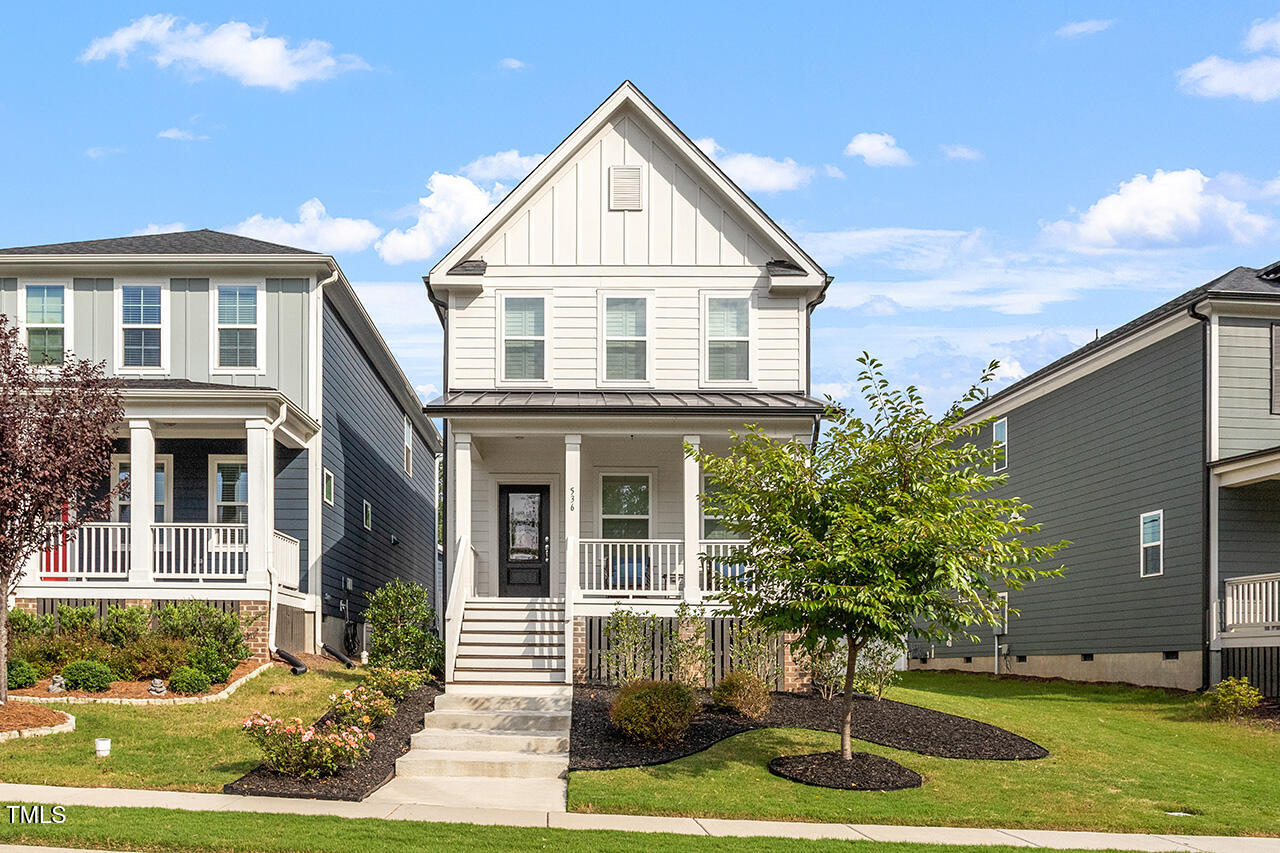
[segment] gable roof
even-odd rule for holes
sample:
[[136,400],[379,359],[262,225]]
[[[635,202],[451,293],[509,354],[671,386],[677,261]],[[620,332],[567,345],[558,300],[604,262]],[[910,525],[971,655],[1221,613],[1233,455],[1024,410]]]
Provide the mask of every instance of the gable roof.
[[0,255],[228,255],[277,255],[281,254],[316,255],[313,251],[280,245],[238,235],[204,229],[196,230],[20,247],[0,248]]
[[826,272],[739,187],[682,131],[629,80],[624,82],[571,133],[485,217],[433,267],[428,276],[429,284],[443,283],[445,277],[478,274],[472,256],[510,217],[514,215],[619,111],[628,108],[646,119],[670,148],[681,154],[697,175],[729,200],[746,221],[775,245],[771,249],[783,256],[772,258],[794,269],[786,274],[797,278],[789,284],[826,288],[831,279]]

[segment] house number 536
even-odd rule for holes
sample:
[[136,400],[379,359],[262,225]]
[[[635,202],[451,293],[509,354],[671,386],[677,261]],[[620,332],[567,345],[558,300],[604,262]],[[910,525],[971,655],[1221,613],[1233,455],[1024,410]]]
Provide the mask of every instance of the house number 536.
[[571,511],[575,510],[576,506],[576,487],[569,487],[569,510]]

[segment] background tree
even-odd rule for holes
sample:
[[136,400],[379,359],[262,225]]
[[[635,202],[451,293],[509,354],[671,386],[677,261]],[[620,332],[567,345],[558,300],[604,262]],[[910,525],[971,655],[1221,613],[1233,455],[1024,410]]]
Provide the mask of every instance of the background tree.
[[975,444],[981,424],[960,426],[965,407],[981,400],[997,366],[994,361],[976,384],[939,419],[929,414],[916,388],[892,389],[879,362],[863,353],[859,381],[867,415],[861,417],[833,403],[817,447],[773,440],[757,427],[735,436],[727,456],[689,447],[709,477],[708,493],[702,496],[706,512],[747,543],[726,561],[752,566],[740,579],[727,578],[725,598],[735,612],[775,631],[798,634],[798,644],[810,650],[842,638],[847,646],[841,746],[845,759],[851,758],[851,718],[858,651],[874,639],[897,644],[908,634],[939,640],[954,635],[973,637],[972,629],[1000,621],[1004,602],[999,593],[1062,570],[1040,566],[1066,543],[1030,545],[1040,526],[1027,522],[1029,507],[1019,499],[989,496],[1006,478],[991,472],[1003,448]]
[[[17,330],[0,314],[0,590],[7,601],[14,591],[30,558],[46,548],[52,525],[59,538],[72,535],[81,524],[106,517],[110,507],[110,456],[115,426],[124,418],[117,383],[105,376],[105,365],[68,356],[59,364],[33,365]],[[0,705],[8,701],[8,607],[0,604]]]

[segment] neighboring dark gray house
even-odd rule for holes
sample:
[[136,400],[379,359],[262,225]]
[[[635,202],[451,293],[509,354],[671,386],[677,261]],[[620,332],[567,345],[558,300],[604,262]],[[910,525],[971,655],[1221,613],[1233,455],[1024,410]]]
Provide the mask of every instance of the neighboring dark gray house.
[[982,642],[912,643],[913,668],[966,669],[1198,689],[1231,675],[1246,675],[1272,696],[1280,692],[1280,389],[1274,381],[1280,366],[1280,263],[1260,270],[1241,267],[1176,298],[1006,388],[967,412],[967,422],[990,420],[980,440],[1003,442],[1008,483],[1000,492],[1027,500],[1047,542],[1067,538],[1072,544],[1059,555],[1066,574],[1008,593],[1014,614],[1001,636],[986,628]]
[[[71,539],[51,532],[49,549],[30,565],[17,592],[19,607],[49,610],[60,601],[129,603],[194,598],[223,602],[244,614],[273,613],[260,621],[252,643],[259,657],[270,647],[313,652],[323,641],[341,649],[349,618],[358,621],[371,591],[395,576],[436,588],[436,457],[441,447],[439,432],[422,413],[420,401],[332,256],[204,230],[5,249],[0,249],[0,314],[17,327],[34,363],[59,362],[69,353],[105,362],[108,374],[121,378],[126,415],[113,458],[113,480],[150,468],[154,477],[129,477],[129,492],[114,505],[110,521],[86,525]],[[148,513],[132,513],[131,504],[154,505]]]

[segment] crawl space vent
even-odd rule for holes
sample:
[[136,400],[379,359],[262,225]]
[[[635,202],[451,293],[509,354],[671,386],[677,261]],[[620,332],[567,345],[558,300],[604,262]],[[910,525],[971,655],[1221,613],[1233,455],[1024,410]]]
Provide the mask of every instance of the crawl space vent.
[[612,166],[609,170],[609,209],[613,211],[638,211],[642,209],[642,166]]

